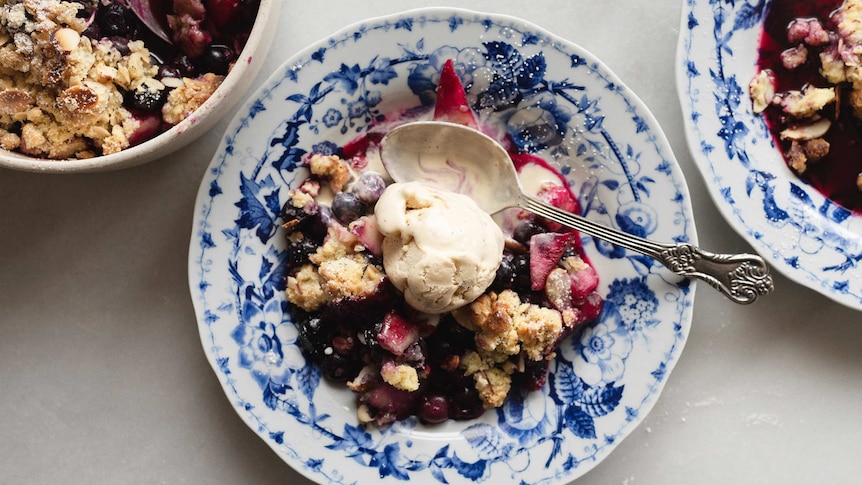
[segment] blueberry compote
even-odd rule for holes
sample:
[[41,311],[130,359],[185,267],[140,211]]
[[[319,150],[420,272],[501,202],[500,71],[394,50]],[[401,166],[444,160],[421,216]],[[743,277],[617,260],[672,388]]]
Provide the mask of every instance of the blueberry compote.
[[[386,187],[385,179],[370,168],[367,154],[376,151],[385,127],[404,122],[396,116],[346,144],[336,155],[311,154],[302,159],[312,175],[292,190],[281,212],[288,253],[287,298],[303,354],[331,381],[344,383],[356,394],[358,422],[384,424],[414,416],[424,424],[477,418],[490,408],[501,406],[510,392],[527,393],[544,387],[548,368],[561,341],[598,316],[604,301],[597,291],[598,275],[584,253],[579,234],[557,224],[519,210],[511,210],[500,223],[507,237],[502,260],[493,282],[478,299],[463,307],[437,316],[419,312],[405,303],[403,296],[386,278],[382,258],[383,241],[374,221],[374,207]],[[478,127],[450,62],[441,74],[435,119],[457,122]],[[513,153],[517,168],[535,164],[549,171],[554,183],[543,184],[536,195],[556,207],[575,212],[580,210],[578,201],[565,185],[560,185],[561,175],[535,156]]]
[[[839,0],[782,0],[770,2],[766,16],[760,41],[758,66],[761,71],[770,70],[774,73],[775,89],[778,93],[802,89],[806,86],[823,87],[833,86],[821,74],[820,52],[833,46],[838,42],[833,14],[843,3]],[[854,116],[849,94],[852,88],[849,82],[836,84],[837,102],[825,107],[820,114],[833,122],[824,138],[830,145],[828,155],[813,163],[809,163],[800,177],[835,202],[857,213],[862,212],[862,189],[858,186],[862,171],[862,120]],[[787,31],[793,23],[799,20],[818,19],[829,33],[831,42],[823,45],[805,45],[808,52],[807,59],[798,67],[789,70],[782,64],[781,55],[785,50],[796,47],[802,42],[790,42]],[[791,122],[778,104],[773,104],[763,112],[777,145],[781,147],[786,159],[789,159],[790,140],[782,140],[780,134]]]
[[[369,216],[383,188],[380,177],[368,171],[328,202],[316,201],[298,207],[294,198],[283,206],[281,216],[286,230],[289,280],[288,298],[302,352],[332,382],[344,382],[357,394],[360,422],[383,424],[416,416],[422,423],[433,424],[449,420],[467,420],[479,417],[486,409],[500,404],[491,405],[488,387],[499,384],[474,374],[492,369],[471,369],[470,358],[476,359],[482,333],[489,329],[468,328],[456,315],[461,309],[440,315],[421,314],[407,305],[399,292],[382,273],[379,243]],[[559,333],[527,357],[528,341],[520,342],[525,351],[503,356],[499,369],[506,369],[504,399],[507,392],[531,392],[542,388],[557,345],[585,323],[597,317],[604,301],[597,291],[598,276],[586,259],[578,234],[539,217],[520,213],[510,235],[495,279],[484,295],[514,295],[515,300],[567,316]],[[359,264],[365,274],[377,272],[382,276],[357,295],[327,298],[321,303],[315,301],[313,286],[303,286],[305,269],[317,265],[322,274],[330,256],[344,249],[332,239],[356,242],[364,249],[346,259],[352,268]],[[540,198],[563,209],[578,211],[578,203],[567,188],[551,184],[538,193]],[[404,370],[415,377],[415,387],[408,388],[385,377],[388,372],[398,382]],[[318,191],[317,183],[326,183],[326,177],[312,177],[303,184],[309,194]],[[349,280],[354,271],[348,268],[334,281]],[[332,266],[349,266],[340,259]]]
[[[230,65],[244,45],[251,30],[261,0],[72,0],[82,6],[78,13],[79,17],[90,19],[88,27],[82,34],[95,40],[110,38],[120,52],[127,51],[123,46],[134,40],[143,40],[160,69],[160,76],[173,77],[183,76],[192,77],[208,72],[220,75],[226,75]],[[151,30],[135,13],[132,6],[146,4],[170,40],[166,41]]]

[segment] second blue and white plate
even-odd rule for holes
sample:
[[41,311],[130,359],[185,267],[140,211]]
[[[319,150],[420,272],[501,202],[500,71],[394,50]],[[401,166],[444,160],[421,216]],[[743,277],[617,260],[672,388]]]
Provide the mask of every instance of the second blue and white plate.
[[757,69],[758,51],[763,22],[772,1],[684,0],[676,64],[677,85],[686,124],[686,135],[694,158],[715,203],[729,224],[741,235],[776,269],[792,280],[851,308],[862,310],[862,214],[851,212],[825,197],[790,171],[762,116],[753,114],[747,88]]

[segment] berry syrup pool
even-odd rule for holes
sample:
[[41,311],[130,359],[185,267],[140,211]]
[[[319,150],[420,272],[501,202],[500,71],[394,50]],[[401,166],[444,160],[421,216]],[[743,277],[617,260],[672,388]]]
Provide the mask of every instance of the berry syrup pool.
[[[831,14],[841,6],[841,2],[834,0],[783,0],[771,2],[766,15],[760,39],[758,65],[760,70],[771,70],[775,75],[777,93],[800,88],[806,85],[825,87],[830,86],[819,73],[820,64],[817,50],[809,47],[808,60],[794,71],[783,67],[780,56],[783,50],[794,46],[787,41],[787,27],[795,18],[819,18],[828,30],[833,30],[834,26],[830,19]],[[825,137],[831,146],[828,156],[815,163],[810,163],[800,178],[833,201],[858,214],[862,214],[862,193],[857,186],[857,178],[862,172],[862,121],[854,117],[845,96],[837,111],[837,117],[832,118],[836,111],[830,108],[827,114],[834,122]],[[766,121],[775,142],[786,158],[789,143],[781,139],[780,134],[784,119],[781,109],[771,105],[764,113]]]

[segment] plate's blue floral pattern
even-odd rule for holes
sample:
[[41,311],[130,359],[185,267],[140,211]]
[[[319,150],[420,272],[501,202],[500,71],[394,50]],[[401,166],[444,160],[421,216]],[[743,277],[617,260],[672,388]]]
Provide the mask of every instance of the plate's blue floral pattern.
[[597,322],[562,345],[543,392],[512,396],[503,407],[472,422],[451,422],[429,428],[411,420],[380,428],[358,426],[351,392],[322,380],[320,370],[304,361],[285,301],[286,248],[279,232],[278,212],[290,188],[307,175],[298,162],[308,151],[336,153],[343,144],[392,113],[430,114],[441,65],[451,58],[483,121],[505,133],[518,148],[556,163],[581,198],[584,215],[636,234],[667,240],[696,242],[687,188],[664,137],[646,108],[601,64],[583,50],[516,19],[449,9],[428,9],[352,26],[292,58],[253,96],[231,124],[200,188],[189,260],[190,283],[205,351],[240,416],[289,464],[320,483],[394,482],[417,479],[424,483],[473,483],[492,477],[514,483],[564,483],[584,473],[606,456],[651,409],[684,344],[690,323],[694,288],[663,271],[654,261],[598,241],[584,241],[604,283],[605,309]]
[[714,200],[729,223],[778,270],[792,279],[852,308],[862,309],[862,215],[853,213],[833,203],[789,171],[762,118],[752,114],[747,85],[755,73],[761,24],[772,0],[684,0],[677,63],[677,79],[690,148]]

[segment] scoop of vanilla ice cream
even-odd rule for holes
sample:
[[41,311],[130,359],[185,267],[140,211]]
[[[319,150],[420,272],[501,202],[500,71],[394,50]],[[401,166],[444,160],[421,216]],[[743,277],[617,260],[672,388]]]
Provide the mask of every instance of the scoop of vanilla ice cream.
[[418,182],[392,184],[386,188],[375,207],[375,216],[379,230],[384,235],[383,250],[384,268],[394,286],[403,292],[407,303],[419,311],[435,314],[451,311],[473,301],[484,292],[493,281],[502,259],[504,237],[499,225],[468,196],[440,190]]

